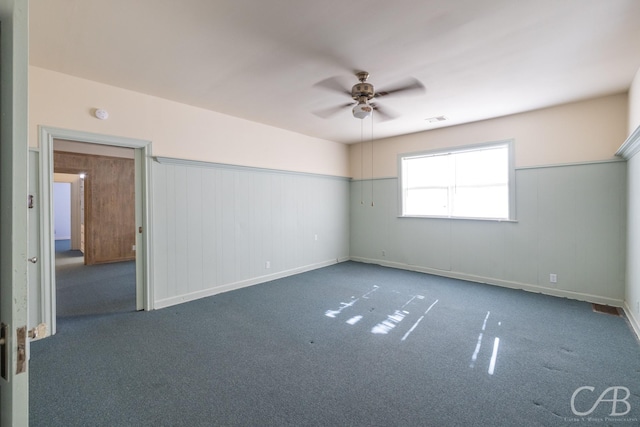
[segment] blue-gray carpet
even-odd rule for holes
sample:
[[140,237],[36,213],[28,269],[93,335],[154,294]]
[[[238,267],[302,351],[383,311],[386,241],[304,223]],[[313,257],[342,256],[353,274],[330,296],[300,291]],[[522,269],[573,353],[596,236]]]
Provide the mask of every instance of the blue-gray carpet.
[[131,312],[59,319],[60,334],[31,344],[30,421],[32,426],[519,426],[640,425],[640,347],[625,318],[593,312],[587,303],[353,262],[345,263],[152,312]]
[[83,261],[83,254],[79,251],[70,249],[70,240],[59,240],[55,242],[56,252],[56,304],[57,318],[80,316],[87,316],[119,312],[135,311],[136,307],[135,261],[122,262],[87,266]]

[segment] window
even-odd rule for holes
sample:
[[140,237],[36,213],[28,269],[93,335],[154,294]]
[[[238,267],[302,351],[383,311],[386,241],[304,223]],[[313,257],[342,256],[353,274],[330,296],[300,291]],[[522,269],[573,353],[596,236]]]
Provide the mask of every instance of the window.
[[513,189],[512,142],[508,141],[444,151],[437,151],[400,156],[401,216],[426,216],[495,219],[509,219],[513,213]]

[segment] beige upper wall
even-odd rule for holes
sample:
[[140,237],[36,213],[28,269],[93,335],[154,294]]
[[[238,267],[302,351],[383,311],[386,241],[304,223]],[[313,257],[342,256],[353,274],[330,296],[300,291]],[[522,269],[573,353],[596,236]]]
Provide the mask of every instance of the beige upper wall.
[[489,120],[374,141],[373,146],[373,160],[371,154],[371,141],[350,146],[350,175],[356,179],[363,177],[360,169],[364,170],[364,178],[397,176],[397,158],[398,154],[512,139],[515,140],[515,157],[516,167],[544,166],[549,165],[598,161],[614,159],[616,150],[626,138],[628,103],[627,94],[618,94]]
[[628,134],[631,135],[640,125],[640,69],[638,69],[633,81],[629,90],[629,119]]
[[[153,155],[267,168],[361,178],[361,163],[364,167],[364,178],[375,177],[397,176],[397,154],[509,139],[515,139],[516,167],[522,167],[606,160],[614,158],[614,153],[630,132],[640,124],[640,70],[636,77],[629,93],[609,96],[500,118],[375,141],[372,159],[370,142],[365,144],[361,153],[360,143],[348,146],[299,134],[183,104],[31,66],[29,70],[29,145],[38,147],[38,125],[153,141]],[[105,108],[111,116],[105,121],[98,120],[92,114],[94,108]]]
[[[343,144],[311,137],[195,107],[31,66],[29,70],[29,146],[38,147],[38,125],[80,131],[153,141],[153,155],[186,159],[337,176],[348,176],[348,147]],[[108,120],[99,120],[92,115],[94,108],[104,108],[111,114]]]

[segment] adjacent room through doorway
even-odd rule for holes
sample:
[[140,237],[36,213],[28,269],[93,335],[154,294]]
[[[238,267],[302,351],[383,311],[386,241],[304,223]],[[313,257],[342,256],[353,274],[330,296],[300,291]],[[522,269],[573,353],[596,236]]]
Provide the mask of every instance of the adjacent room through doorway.
[[136,310],[135,222],[134,157],[134,149],[58,140],[54,140],[54,183],[53,190],[56,292],[56,316],[58,320],[70,317],[95,315]]

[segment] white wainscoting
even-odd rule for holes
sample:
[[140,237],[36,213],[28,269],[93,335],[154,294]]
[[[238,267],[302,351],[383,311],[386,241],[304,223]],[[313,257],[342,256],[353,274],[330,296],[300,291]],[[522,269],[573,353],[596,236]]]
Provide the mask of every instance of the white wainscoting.
[[[398,217],[398,184],[396,178],[351,182],[351,232],[350,259],[531,291],[622,307],[625,295],[626,175],[626,162],[612,161],[599,163],[520,169],[516,171],[516,222],[506,222],[474,220]],[[550,283],[550,273],[557,274],[557,284]]]
[[160,308],[317,268],[349,259],[349,181],[345,178],[332,177],[164,158],[156,158],[153,167],[153,246],[152,250],[153,268],[154,308]]

